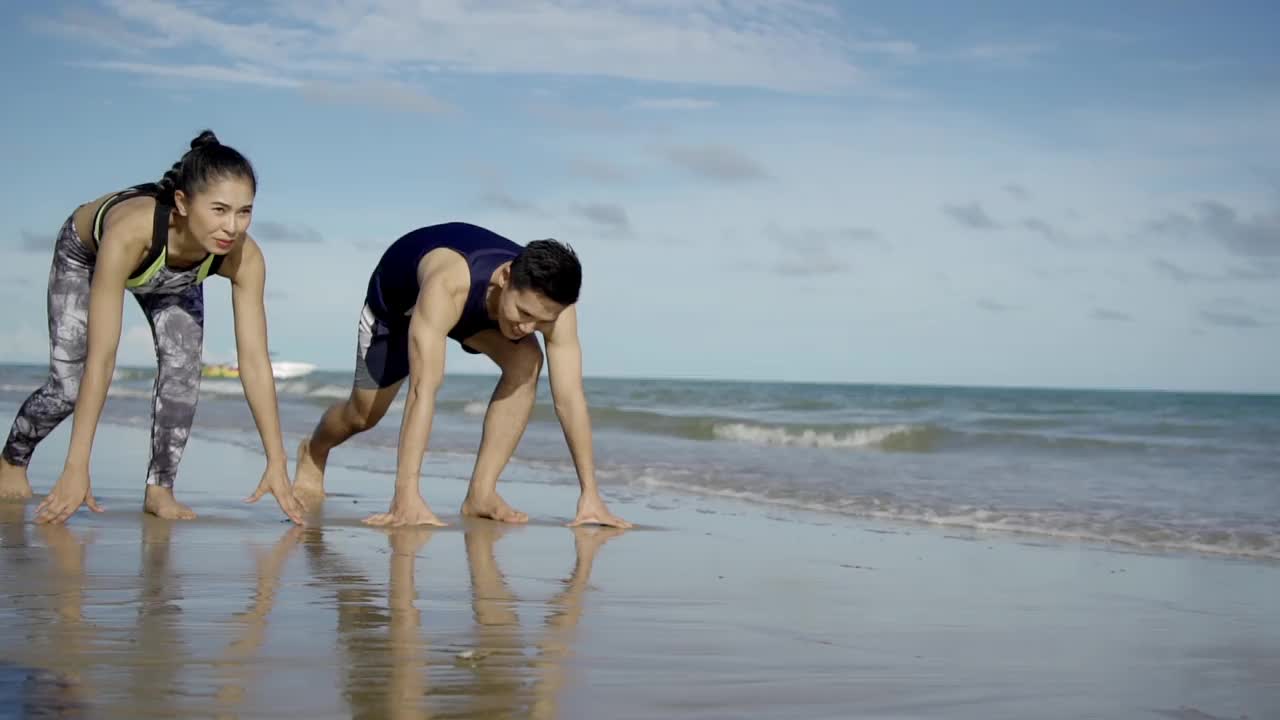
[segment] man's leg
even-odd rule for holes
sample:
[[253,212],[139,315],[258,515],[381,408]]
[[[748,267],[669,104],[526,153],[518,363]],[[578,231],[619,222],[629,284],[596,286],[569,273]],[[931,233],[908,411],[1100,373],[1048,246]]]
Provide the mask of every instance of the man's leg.
[[299,442],[294,479],[294,493],[305,506],[313,508],[324,500],[324,473],[330,451],[354,435],[373,428],[382,418],[395,398],[408,371],[407,337],[405,332],[394,332],[376,320],[366,304],[360,316],[354,378],[350,397],[329,406],[310,436]]
[[353,386],[349,397],[330,406],[325,412],[310,436],[302,440],[298,448],[294,482],[294,493],[305,506],[312,508],[324,499],[324,473],[330,451],[351,437],[374,427],[383,417],[399,391],[401,380],[388,387],[379,389],[367,389]]
[[179,294],[142,295],[136,297],[151,326],[157,359],[157,374],[154,386],[150,459],[144,508],[148,512],[167,519],[192,519],[196,516],[192,509],[174,498],[173,487],[195,417],[200,385],[204,310],[202,286],[196,285]]
[[529,336],[514,344],[496,332],[489,330],[467,339],[467,344],[489,356],[501,369],[501,377],[491,398],[484,420],[482,437],[468,491],[461,510],[462,514],[518,523],[528,522],[527,515],[510,507],[495,490],[498,478],[513,454],[528,424],[535,401],[538,381],[543,365],[543,353],[535,337]]

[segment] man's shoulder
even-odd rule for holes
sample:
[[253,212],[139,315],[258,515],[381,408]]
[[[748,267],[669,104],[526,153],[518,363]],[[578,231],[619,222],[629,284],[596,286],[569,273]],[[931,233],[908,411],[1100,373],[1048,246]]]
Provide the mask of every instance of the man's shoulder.
[[465,257],[453,249],[441,247],[428,252],[420,259],[418,267],[418,275],[421,287],[441,285],[447,290],[454,292],[468,288],[470,284],[470,269]]

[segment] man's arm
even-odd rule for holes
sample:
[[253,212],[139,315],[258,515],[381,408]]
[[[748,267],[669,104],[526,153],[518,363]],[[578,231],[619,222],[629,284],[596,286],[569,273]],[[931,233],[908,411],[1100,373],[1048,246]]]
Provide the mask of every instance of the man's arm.
[[581,492],[575,519],[570,525],[597,524],[628,528],[631,524],[610,514],[599,494],[594,472],[593,440],[587,400],[583,384],[582,356],[578,333],[575,306],[570,306],[562,312],[550,330],[544,333],[553,401],[579,480]]
[[447,334],[461,316],[462,306],[456,291],[459,271],[464,274],[463,286],[470,275],[461,257],[449,251],[447,255],[427,254],[420,269],[420,292],[410,317],[409,330],[409,384],[399,439],[395,493],[418,492],[422,460],[426,452],[434,414],[436,394],[443,381]]
[[588,407],[583,382],[581,349],[577,333],[576,308],[571,305],[562,312],[549,332],[545,334],[549,379],[555,411],[561,424],[578,477],[582,494],[593,494],[597,492],[594,475],[593,441]]

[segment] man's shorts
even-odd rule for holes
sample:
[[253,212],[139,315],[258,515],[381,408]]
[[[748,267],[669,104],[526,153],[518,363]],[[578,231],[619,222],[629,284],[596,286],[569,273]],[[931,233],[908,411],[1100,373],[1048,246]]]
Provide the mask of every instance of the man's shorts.
[[358,328],[358,338],[355,367],[354,384],[357,389],[374,390],[389,387],[406,378],[409,374],[408,323],[394,329],[375,316],[366,303],[362,308]]

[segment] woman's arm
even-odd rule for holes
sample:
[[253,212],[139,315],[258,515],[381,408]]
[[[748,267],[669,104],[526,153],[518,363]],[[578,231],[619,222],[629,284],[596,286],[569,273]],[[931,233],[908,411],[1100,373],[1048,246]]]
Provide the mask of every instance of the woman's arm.
[[242,245],[233,252],[234,257],[228,257],[226,273],[232,284],[232,298],[236,346],[241,383],[257,427],[269,464],[287,465],[287,456],[284,448],[278,413],[278,400],[269,356],[264,294],[266,267],[259,245],[247,235]]
[[264,298],[266,267],[261,249],[251,237],[246,236],[242,244],[228,256],[221,272],[231,280],[234,324],[240,379],[267,458],[267,469],[257,489],[247,500],[254,503],[267,492],[272,492],[283,510],[294,522],[302,523],[302,507],[293,494],[288,480],[287,461],[279,418],[278,401],[270,359]]

